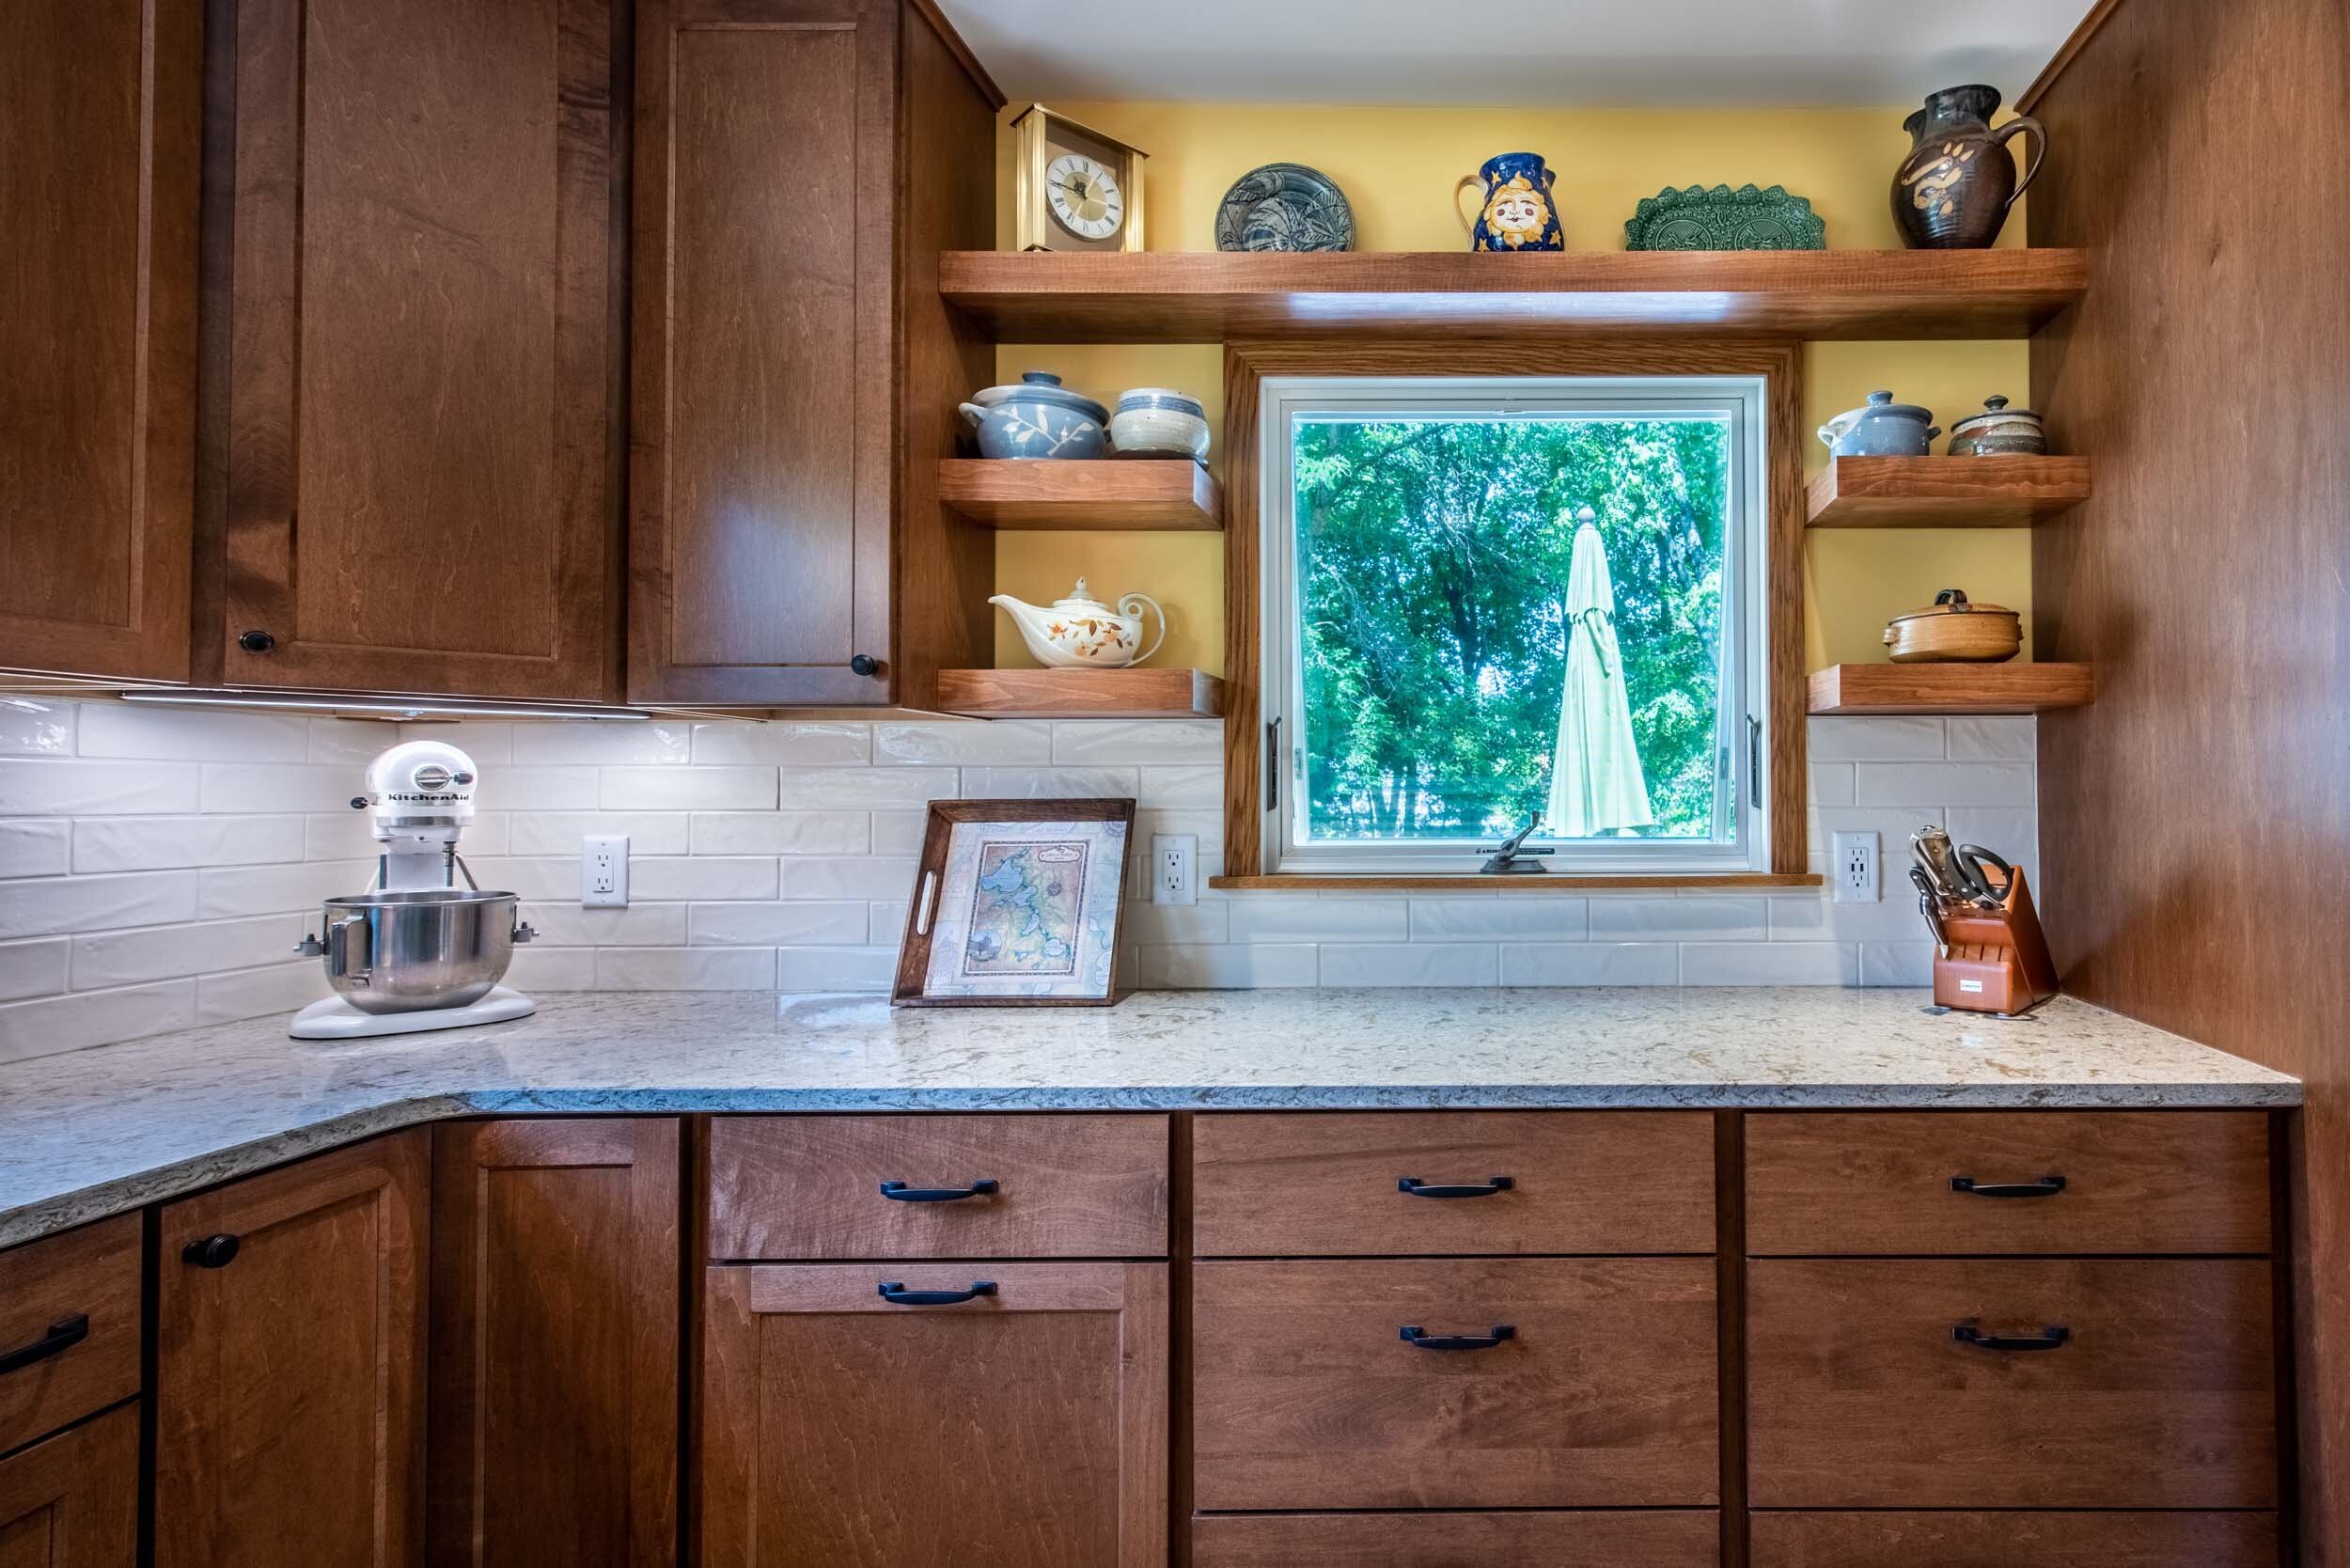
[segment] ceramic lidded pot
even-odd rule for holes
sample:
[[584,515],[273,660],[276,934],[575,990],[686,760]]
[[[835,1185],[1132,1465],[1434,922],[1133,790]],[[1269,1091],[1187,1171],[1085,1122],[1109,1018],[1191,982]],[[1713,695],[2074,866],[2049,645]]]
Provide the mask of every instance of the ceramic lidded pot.
[[1932,606],[1892,619],[1882,636],[1894,663],[1950,662],[2001,662],[2013,658],[2021,649],[2021,632],[2019,612],[1995,604],[1971,603],[1962,588],[1941,589]]
[[975,400],[959,405],[962,415],[974,426],[982,456],[993,459],[1089,459],[1102,457],[1105,447],[1108,414],[1101,403],[1062,387],[1059,376],[1042,371],[1027,371],[1019,384],[992,387],[976,394]]
[[1120,394],[1109,427],[1118,456],[1205,460],[1212,433],[1199,400],[1167,388],[1134,388]]
[[[1915,248],[1986,248],[1995,242],[2013,203],[2029,184],[2046,152],[2046,134],[2037,120],[2020,116],[1995,131],[1987,124],[2002,100],[1995,86],[1975,85],[1945,88],[1926,97],[1923,107],[1903,121],[1914,143],[1895,175],[1891,195],[1892,214],[1906,244]],[[2034,144],[2033,157],[2020,183],[2007,142],[2019,133],[2029,133]]]
[[[1473,252],[1564,251],[1564,238],[1552,196],[1557,176],[1537,153],[1512,151],[1489,158],[1476,175],[1462,177],[1455,186],[1456,212],[1468,233]],[[1478,218],[1473,222],[1458,210],[1460,193],[1480,185],[1483,193]]]
[[1818,436],[1835,456],[1922,457],[1929,453],[1932,439],[1942,431],[1932,424],[1932,412],[1919,405],[1895,404],[1890,391],[1870,392],[1866,406],[1841,414],[1818,430]]
[[[987,601],[1010,613],[1031,654],[1047,667],[1118,668],[1138,664],[1155,652],[1166,635],[1166,616],[1156,602],[1146,595],[1132,592],[1120,597],[1116,610],[1091,598],[1086,579],[1079,578],[1071,595],[1047,607],[1033,605],[1009,595],[997,594]],[[1140,646],[1143,606],[1159,618],[1159,635],[1147,650]]]
[[1996,395],[1985,400],[1985,412],[1958,420],[1953,426],[1948,450],[1950,456],[2045,455],[2047,444],[2042,416],[2034,411],[2009,409],[2007,398]]

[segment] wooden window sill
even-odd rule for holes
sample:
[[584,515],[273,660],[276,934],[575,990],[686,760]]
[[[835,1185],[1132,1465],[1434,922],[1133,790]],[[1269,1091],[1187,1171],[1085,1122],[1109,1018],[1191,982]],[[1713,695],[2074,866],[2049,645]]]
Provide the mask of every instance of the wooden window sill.
[[1208,885],[1216,889],[1303,892],[1375,890],[1432,893],[1485,892],[1547,892],[1572,893],[1622,889],[1751,889],[1820,887],[1825,884],[1824,874],[1758,872],[1594,875],[1547,872],[1502,875],[1275,873],[1213,876]]

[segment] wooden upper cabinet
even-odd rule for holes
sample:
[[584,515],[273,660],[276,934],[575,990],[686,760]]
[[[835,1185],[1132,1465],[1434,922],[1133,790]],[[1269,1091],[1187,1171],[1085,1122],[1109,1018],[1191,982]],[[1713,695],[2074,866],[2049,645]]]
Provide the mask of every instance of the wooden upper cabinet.
[[308,1568],[403,1568],[421,1555],[428,1131],[418,1128],[348,1147],[166,1205],[161,1211],[154,1386],[154,1557],[156,1568],[296,1564]]
[[17,0],[7,7],[0,62],[0,666],[145,680],[185,680],[189,673],[189,588],[194,485],[202,0]]
[[676,1560],[680,1331],[679,1131],[676,1120],[603,1118],[462,1122],[435,1128],[427,1561],[438,1568],[576,1568],[592,1563],[663,1568]]
[[233,71],[223,72],[229,240],[224,428],[226,561],[222,670],[230,682],[577,699],[617,696],[621,434],[619,230],[626,196],[612,105],[622,82],[614,0],[231,0]]
[[[893,437],[893,276],[898,199],[895,148],[899,0],[643,0],[638,14],[629,695],[637,700],[870,704],[888,700]],[[885,666],[870,675],[851,668],[861,655]]]

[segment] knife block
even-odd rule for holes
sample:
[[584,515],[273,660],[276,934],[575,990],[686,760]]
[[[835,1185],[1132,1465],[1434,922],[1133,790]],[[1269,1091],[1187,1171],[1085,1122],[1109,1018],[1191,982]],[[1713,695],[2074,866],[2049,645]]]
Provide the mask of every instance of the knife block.
[[1935,961],[1933,973],[1935,1003],[1950,1009],[2008,1014],[2021,1013],[2058,994],[2060,984],[2024,873],[2019,870],[2005,883],[2000,908],[1944,907],[1941,918],[1948,944]]

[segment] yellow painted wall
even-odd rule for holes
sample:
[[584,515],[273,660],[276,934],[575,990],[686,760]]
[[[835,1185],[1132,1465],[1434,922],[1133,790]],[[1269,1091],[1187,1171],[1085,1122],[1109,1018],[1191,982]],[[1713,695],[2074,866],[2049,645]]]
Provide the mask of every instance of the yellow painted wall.
[[[1557,196],[1570,247],[1618,250],[1637,200],[1668,185],[1779,183],[1812,201],[1834,248],[1898,247],[1887,191],[1909,141],[1899,123],[1908,110],[1587,110],[1323,108],[1276,105],[1063,102],[1054,107],[1148,152],[1146,241],[1152,250],[1213,250],[1214,208],[1234,178],[1265,162],[1296,161],[1322,169],[1348,195],[1362,250],[1456,250],[1466,243],[1449,197],[1457,179],[1500,150],[1536,150],[1558,171]],[[1807,649],[1810,664],[1881,660],[1883,622],[1950,585],[2029,614],[2029,535],[2023,531],[1836,532],[1814,539],[1809,554]],[[1166,603],[1172,626],[1161,662],[1223,669],[1221,536],[1006,532],[998,537],[997,589],[1039,603],[1062,595],[1082,573],[1101,598],[1137,588]],[[1807,350],[1807,430],[1883,387],[1934,409],[1945,428],[1996,392],[2028,401],[2029,353],[2023,341],[1948,343],[1815,343]],[[1172,385],[1199,397],[1221,443],[1221,350],[1210,345],[1005,346],[997,352],[1001,379],[1042,368],[1105,402],[1132,385]],[[1012,243],[1011,135],[999,132],[999,244]],[[1006,666],[1032,664],[1007,618],[998,618],[997,660]],[[1806,435],[1807,472],[1820,469],[1825,449]],[[2021,212],[2001,242],[2022,243]]]

